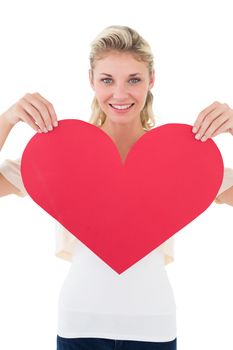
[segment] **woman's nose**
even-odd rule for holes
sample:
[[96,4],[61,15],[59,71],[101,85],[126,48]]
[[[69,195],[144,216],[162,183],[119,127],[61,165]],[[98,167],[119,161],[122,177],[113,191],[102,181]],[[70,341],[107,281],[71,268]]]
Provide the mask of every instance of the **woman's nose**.
[[113,93],[113,97],[117,99],[123,99],[127,97],[128,97],[128,92],[126,86],[122,84],[117,84],[119,85],[115,85]]

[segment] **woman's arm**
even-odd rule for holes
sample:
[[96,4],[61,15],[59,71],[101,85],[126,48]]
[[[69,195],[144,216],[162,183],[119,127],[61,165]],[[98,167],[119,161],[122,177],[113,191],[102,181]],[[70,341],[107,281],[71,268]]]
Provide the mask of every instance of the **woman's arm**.
[[[8,135],[13,127],[13,124],[11,124],[4,118],[4,114],[3,114],[1,115],[0,116],[0,150],[1,150],[8,136]],[[16,194],[20,191],[12,184],[0,173],[0,197],[2,197],[11,194]]]
[[[52,125],[57,126],[58,125],[56,115],[52,104],[42,96],[38,93],[32,93],[34,94],[27,93],[0,116],[0,152],[12,128],[20,121],[22,121],[26,123],[36,131],[39,132],[46,132],[53,129]],[[24,196],[24,190],[22,194],[22,192],[9,181],[13,173],[15,178],[16,173],[19,178],[19,171],[17,162],[10,161],[11,164],[7,164],[7,167],[5,167],[5,163],[0,165],[0,197],[8,195],[13,193],[20,196]],[[9,178],[9,174],[11,175]]]
[[216,203],[223,204],[227,204],[231,206],[233,206],[233,186],[232,186],[218,196],[215,200]]
[[4,114],[0,115],[0,150],[1,150],[6,140],[8,135],[13,127],[13,124],[10,124],[6,119],[4,116]]
[[[233,109],[228,106],[228,104],[216,101],[200,112],[196,120],[192,132],[196,133],[195,138],[204,142],[208,139],[222,133],[228,132],[233,136]],[[231,182],[227,189],[216,197],[215,202],[220,204],[224,203],[233,206],[233,186],[230,185],[233,183],[233,176],[228,180]]]

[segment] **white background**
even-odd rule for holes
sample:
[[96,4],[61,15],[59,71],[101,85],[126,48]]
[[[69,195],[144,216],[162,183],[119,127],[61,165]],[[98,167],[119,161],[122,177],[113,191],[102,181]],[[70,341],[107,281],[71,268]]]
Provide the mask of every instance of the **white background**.
[[[114,24],[128,25],[137,30],[151,45],[155,58],[156,81],[153,89],[154,97],[154,111],[162,124],[173,122],[193,124],[200,111],[215,101],[226,102],[233,108],[232,84],[233,80],[232,64],[233,60],[232,39],[233,27],[231,1],[145,1],[86,1],[81,4],[77,1],[15,1],[9,0],[0,2],[0,114],[7,109],[27,92],[38,92],[53,104],[59,119],[73,118],[88,120],[93,93],[88,81],[89,55],[90,43],[99,32],[107,26]],[[29,197],[21,198],[11,195],[0,199],[0,270],[1,276],[0,299],[0,347],[6,350],[21,348],[27,350],[55,350],[58,293],[71,264],[54,256],[54,223],[52,218]],[[233,261],[232,252],[232,207],[213,203],[204,213],[176,235],[175,262],[166,267],[175,294],[177,307],[178,349],[184,350],[232,348],[233,279],[232,274]],[[35,133],[26,123],[18,123],[10,133],[0,155],[1,162],[6,158],[14,159],[21,155],[27,143]],[[233,168],[232,152],[233,138],[230,134],[223,134],[213,138],[222,153],[225,165]]]

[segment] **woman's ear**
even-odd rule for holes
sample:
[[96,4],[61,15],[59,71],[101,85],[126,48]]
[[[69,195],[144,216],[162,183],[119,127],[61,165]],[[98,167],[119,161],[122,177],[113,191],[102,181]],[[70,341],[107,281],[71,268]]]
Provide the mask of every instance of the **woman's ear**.
[[95,90],[94,85],[93,77],[93,73],[91,69],[89,69],[89,79],[92,89]]
[[152,89],[154,85],[155,79],[155,71],[154,68],[150,77],[149,89]]

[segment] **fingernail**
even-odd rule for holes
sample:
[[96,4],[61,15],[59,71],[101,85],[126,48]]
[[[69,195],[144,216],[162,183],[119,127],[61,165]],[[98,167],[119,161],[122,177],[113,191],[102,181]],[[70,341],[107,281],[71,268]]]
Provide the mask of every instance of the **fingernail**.
[[53,130],[52,126],[50,125],[49,124],[48,129],[49,131]]
[[43,130],[44,133],[47,133],[48,131],[45,127]]
[[197,132],[197,128],[195,127],[193,127],[192,131],[193,133]]
[[200,134],[196,134],[195,137],[196,139],[200,139]]
[[56,128],[58,126],[58,122],[56,121],[54,121],[53,124]]
[[206,141],[207,137],[206,139],[206,136],[203,136],[201,139],[201,141]]

